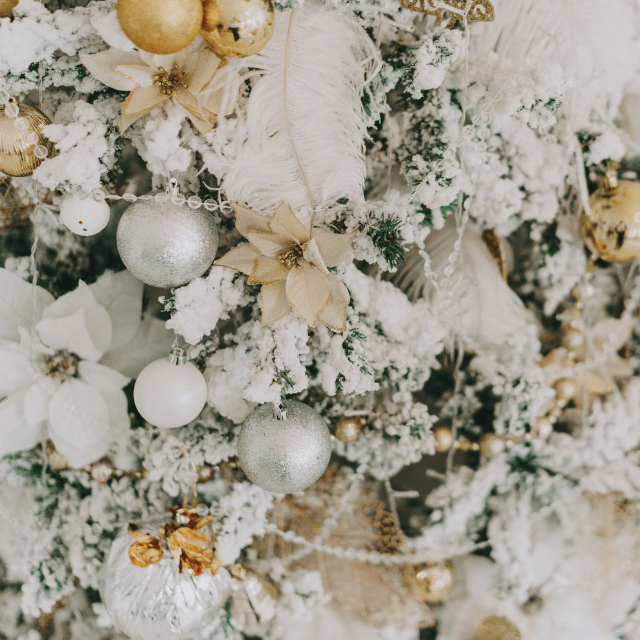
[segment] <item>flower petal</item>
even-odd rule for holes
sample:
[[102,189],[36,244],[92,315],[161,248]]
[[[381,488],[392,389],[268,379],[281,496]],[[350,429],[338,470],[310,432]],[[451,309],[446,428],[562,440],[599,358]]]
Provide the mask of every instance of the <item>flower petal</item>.
[[49,403],[52,395],[52,391],[55,390],[55,385],[41,384],[33,384],[27,391],[25,395],[23,409],[25,418],[31,427],[43,427],[42,423],[47,419]]
[[9,396],[0,402],[0,456],[20,451],[31,449],[45,438],[44,423],[39,423],[33,426],[29,424],[24,414],[24,401],[26,389]]
[[314,238],[305,245],[303,255],[304,259],[308,262],[314,265],[325,275],[329,273],[327,268],[323,260]]
[[231,204],[236,216],[236,228],[241,235],[246,238],[250,231],[256,232],[271,233],[269,222],[267,218],[247,208],[233,202]]
[[357,230],[350,233],[342,234],[337,234],[328,232],[324,233],[313,234],[313,237],[316,242],[324,262],[327,267],[334,267],[340,264],[351,250],[353,242],[357,233]]
[[207,113],[203,110],[195,97],[187,91],[179,91],[173,98],[173,104],[186,115],[201,135],[205,134],[212,130],[216,122],[216,118],[215,114]]
[[109,347],[112,337],[112,325],[107,311],[97,303],[90,289],[84,282],[80,281],[77,289],[64,295],[47,308],[43,314],[43,318],[36,326],[36,330],[43,343],[54,349],[68,349],[83,358],[98,360]]
[[[15,341],[20,341],[19,326],[30,330],[34,315],[33,292],[32,285],[24,280],[14,273],[0,267],[0,339],[7,339]],[[46,289],[36,286],[36,305],[35,322],[40,319],[45,308],[54,302],[54,298]]]
[[134,84],[132,90],[138,87],[151,86],[153,83],[153,76],[157,74],[157,70],[147,65],[135,64],[121,64],[116,67],[116,73],[120,76],[133,82]]
[[162,103],[170,99],[171,96],[163,93],[158,86],[151,85],[138,88],[132,91],[122,104],[122,114],[132,116],[142,112],[147,113]]
[[121,65],[139,65],[142,61],[139,54],[134,51],[124,51],[113,48],[96,54],[86,55],[81,55],[80,60],[93,76],[102,83],[111,88],[122,91],[131,91],[138,86],[136,82],[129,78],[123,76],[117,72],[117,67]]
[[260,253],[248,243],[242,243],[232,249],[220,259],[215,262],[215,266],[223,266],[237,270],[248,275],[252,272],[255,261],[260,257]]
[[0,346],[0,397],[7,396],[20,389],[24,389],[30,386],[34,379],[34,370],[28,358],[23,352],[22,346],[13,342],[9,342]]
[[331,294],[329,303],[319,315],[318,320],[330,328],[341,333],[347,329],[346,319],[350,298],[349,293],[347,288],[337,276],[330,274],[327,277],[331,285]]
[[144,284],[126,270],[117,273],[107,272],[89,287],[97,303],[104,307],[108,312],[112,325],[112,339],[109,347],[109,351],[117,349],[130,342],[136,334],[141,323],[142,309],[142,301]]
[[270,229],[275,233],[291,239],[301,245],[306,244],[310,239],[310,218],[308,225],[305,225],[296,217],[288,203],[284,202],[278,206],[273,217],[269,222]]
[[327,277],[321,273],[316,267],[303,260],[299,262],[297,266],[290,270],[286,283],[286,291],[288,300],[294,311],[298,316],[307,322],[310,326],[315,327],[318,317],[329,301],[331,286]]
[[276,259],[268,256],[262,256],[255,261],[253,269],[247,283],[250,285],[263,284],[261,285],[269,284],[286,280],[290,269]]
[[99,390],[101,392],[105,392],[109,393],[119,391],[131,380],[118,372],[106,366],[87,360],[83,360],[78,363],[79,378],[84,382]]
[[109,431],[109,414],[108,405],[98,390],[88,384],[72,378],[64,381],[58,390],[51,399],[49,406],[49,425],[51,437],[57,449],[73,464],[67,453],[70,444],[75,448],[81,450],[99,441]]
[[221,116],[230,115],[235,109],[241,85],[241,77],[227,65],[219,69],[212,80],[202,89],[198,97],[200,102],[203,107]]
[[246,236],[250,243],[263,255],[273,257],[298,245],[287,237],[285,237],[272,233],[266,233],[249,231]]
[[261,289],[262,303],[262,317],[261,322],[262,326],[266,326],[278,320],[286,315],[291,311],[291,307],[288,301],[286,291],[286,281],[272,283],[274,284],[263,285]]
[[183,66],[184,71],[189,75],[189,91],[195,95],[199,94],[206,85],[212,80],[218,69],[223,61],[207,46],[200,49],[190,55],[186,60]]

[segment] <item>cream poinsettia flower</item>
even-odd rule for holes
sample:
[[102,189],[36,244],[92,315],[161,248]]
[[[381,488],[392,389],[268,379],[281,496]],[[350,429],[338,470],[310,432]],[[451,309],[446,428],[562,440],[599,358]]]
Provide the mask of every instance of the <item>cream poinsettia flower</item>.
[[312,219],[304,220],[294,214],[287,202],[281,204],[270,219],[232,202],[236,217],[236,229],[250,242],[237,246],[216,262],[216,266],[226,266],[249,275],[248,284],[262,285],[262,325],[265,326],[287,315],[292,310],[314,328],[318,321],[337,331],[345,331],[347,310],[350,298],[347,289],[338,277],[329,272],[327,268],[336,266],[342,262],[351,248],[356,232],[341,234],[320,231],[312,228]]
[[96,79],[114,89],[131,92],[122,105],[120,128],[122,133],[137,120],[170,99],[182,110],[201,134],[207,133],[215,126],[217,115],[228,115],[233,112],[239,88],[239,75],[228,68],[226,60],[217,56],[199,37],[194,44],[173,55],[153,55],[143,51],[124,51],[113,48],[96,54],[80,56],[81,61]]

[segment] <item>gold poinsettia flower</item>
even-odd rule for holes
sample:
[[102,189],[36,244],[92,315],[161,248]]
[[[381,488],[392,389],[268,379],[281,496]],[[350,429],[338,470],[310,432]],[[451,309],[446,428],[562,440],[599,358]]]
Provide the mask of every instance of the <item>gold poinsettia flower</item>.
[[283,202],[270,219],[237,204],[231,203],[236,215],[236,229],[250,242],[238,245],[215,263],[219,266],[225,266],[249,275],[248,284],[262,286],[262,325],[266,326],[285,316],[292,310],[313,328],[319,322],[337,331],[345,331],[347,311],[350,298],[347,289],[338,277],[329,272],[328,268],[336,266],[342,262],[351,248],[356,232],[341,234],[320,231],[312,228],[312,217],[306,220],[295,214],[287,203]]
[[82,63],[98,81],[114,89],[131,92],[122,104],[120,127],[122,133],[136,121],[169,99],[182,110],[201,134],[208,132],[215,126],[217,115],[228,115],[233,112],[239,88],[239,75],[226,68],[226,60],[219,57],[198,38],[193,45],[173,55],[153,55],[143,51],[124,51],[114,48],[95,54],[80,56]]
[[202,575],[208,568],[213,576],[223,563],[213,554],[212,539],[198,531],[188,527],[180,527],[169,536],[167,543],[181,573],[185,567],[194,576]]

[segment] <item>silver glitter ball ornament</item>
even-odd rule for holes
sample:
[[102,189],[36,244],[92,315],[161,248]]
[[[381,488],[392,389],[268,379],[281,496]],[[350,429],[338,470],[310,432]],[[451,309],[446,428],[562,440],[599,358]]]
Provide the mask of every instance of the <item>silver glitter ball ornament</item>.
[[[202,575],[193,576],[187,571],[179,572],[177,563],[164,543],[164,555],[159,562],[143,567],[133,565],[129,557],[129,548],[134,541],[125,527],[113,542],[104,562],[100,578],[100,592],[101,598],[116,628],[134,640],[190,640],[198,636],[203,628],[216,623],[231,592],[231,578],[227,570],[221,567],[213,577],[208,569]],[[166,523],[167,518],[151,519],[140,526],[139,530],[157,536],[159,525]]]
[[204,273],[214,261],[218,245],[218,232],[213,215],[203,207],[194,209],[185,204],[176,204],[170,199],[163,203],[152,200],[136,200],[123,214],[117,229],[117,247],[125,266],[135,277],[147,284],[163,288],[171,288],[187,284]]
[[287,494],[303,490],[315,483],[325,471],[330,459],[331,451],[331,439],[329,430],[324,420],[315,410],[303,403],[293,400],[285,400],[282,405],[287,417],[279,420],[271,404],[261,405],[255,408],[242,425],[238,439],[237,452],[240,466],[249,479],[262,488],[277,493]]

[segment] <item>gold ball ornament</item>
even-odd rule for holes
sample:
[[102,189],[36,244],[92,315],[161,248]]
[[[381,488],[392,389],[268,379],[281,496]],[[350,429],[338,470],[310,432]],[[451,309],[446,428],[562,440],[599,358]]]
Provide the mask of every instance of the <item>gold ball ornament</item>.
[[600,187],[590,198],[591,215],[583,215],[581,222],[583,238],[588,249],[603,261],[625,263],[640,258],[640,183],[620,179],[614,189]]
[[351,443],[357,440],[360,434],[362,426],[361,420],[357,417],[341,416],[337,422],[335,428],[335,438],[344,443]]
[[0,0],[0,18],[5,17],[9,17],[13,16],[13,10],[20,0]]
[[444,597],[450,592],[454,585],[455,575],[454,567],[451,561],[447,560],[443,562],[433,563],[426,563],[415,565],[406,565],[403,570],[403,574],[406,584],[413,594],[415,598],[422,602],[429,604],[437,604],[441,603]]
[[220,56],[229,57],[247,57],[260,51],[270,41],[275,25],[275,14],[271,0],[203,0],[204,16],[202,23],[201,35],[213,51]]
[[190,45],[195,39],[199,33],[203,17],[203,9],[201,0],[117,0],[117,14],[119,22],[125,34],[137,47],[149,53],[160,55],[174,54]]
[[[6,115],[4,106],[0,106],[0,172],[15,177],[30,176],[46,157],[51,157],[54,152],[54,145],[41,132],[41,127],[52,124],[50,119],[38,109],[24,104],[18,104],[19,109],[18,116],[13,118]],[[48,154],[44,157],[38,157],[36,147],[45,147]]]
[[488,616],[482,620],[473,636],[468,640],[521,640],[521,635],[516,625],[511,622],[506,618],[499,616]]
[[480,438],[479,445],[481,454],[488,458],[492,458],[497,456],[504,452],[506,446],[505,439],[494,433],[486,433]]
[[453,445],[453,435],[451,430],[449,427],[442,425],[436,425],[431,429],[435,439],[435,448],[436,452],[444,452],[449,450]]

